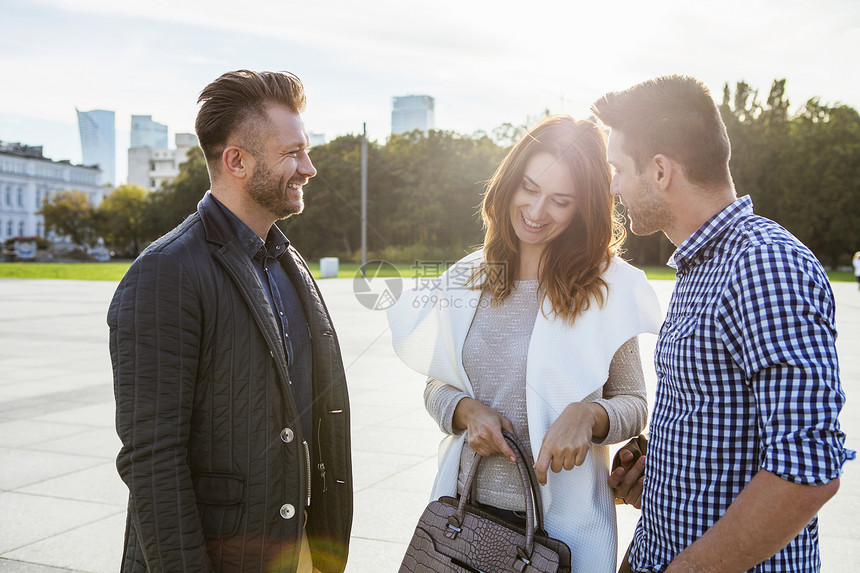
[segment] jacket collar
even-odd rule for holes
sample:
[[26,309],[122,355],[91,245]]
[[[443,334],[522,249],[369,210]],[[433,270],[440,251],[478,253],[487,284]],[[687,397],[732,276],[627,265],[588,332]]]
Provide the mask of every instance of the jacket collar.
[[290,242],[277,225],[272,225],[268,233],[265,244],[247,225],[211,194],[209,189],[198,204],[197,209],[206,231],[206,239],[221,246],[238,238],[240,246],[252,259],[264,244],[278,245],[284,247],[279,250],[282,254],[286,252]]
[[222,246],[234,240],[236,237],[225,214],[211,194],[211,191],[207,191],[198,204],[197,209],[205,230],[206,240]]

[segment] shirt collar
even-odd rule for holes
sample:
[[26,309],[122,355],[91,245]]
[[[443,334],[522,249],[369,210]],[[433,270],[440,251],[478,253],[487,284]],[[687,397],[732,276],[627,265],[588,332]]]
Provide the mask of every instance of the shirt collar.
[[289,245],[289,241],[277,225],[272,225],[269,231],[265,242],[228,208],[213,196],[212,197],[215,203],[222,211],[229,222],[230,226],[244,251],[248,254],[249,258],[254,259],[264,248],[278,258],[286,252]]
[[752,199],[747,195],[737,199],[721,211],[712,217],[677,247],[667,263],[667,265],[677,270],[683,270],[703,248],[726,229],[733,225],[741,218],[753,214],[753,208]]

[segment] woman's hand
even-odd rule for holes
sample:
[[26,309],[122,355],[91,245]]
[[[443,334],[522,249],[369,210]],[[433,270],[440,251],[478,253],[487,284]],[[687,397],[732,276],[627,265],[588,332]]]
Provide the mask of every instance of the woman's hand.
[[501,453],[511,461],[516,462],[515,455],[502,434],[502,429],[514,434],[512,423],[504,416],[481,402],[470,398],[463,398],[457,405],[454,412],[453,421],[454,430],[467,430],[467,440],[471,448],[481,456],[488,456],[497,453]]
[[538,457],[534,467],[539,481],[542,485],[546,485],[548,468],[557,473],[564,470],[570,470],[584,462],[588,453],[594,435],[605,435],[608,430],[608,414],[599,404],[584,402],[570,403],[549,429],[544,437]]

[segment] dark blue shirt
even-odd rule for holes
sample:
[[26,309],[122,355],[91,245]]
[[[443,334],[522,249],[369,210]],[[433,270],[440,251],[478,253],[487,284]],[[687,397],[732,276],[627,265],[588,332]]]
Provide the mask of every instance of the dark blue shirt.
[[270,229],[265,242],[234,214],[213,196],[216,204],[222,209],[242,247],[247,253],[266,293],[274,315],[277,320],[287,359],[290,379],[290,388],[299,413],[303,437],[310,447],[312,443],[313,424],[312,419],[312,351],[308,324],[300,297],[284,266],[286,264],[294,264],[290,256],[284,257],[288,249],[289,241],[275,224]]

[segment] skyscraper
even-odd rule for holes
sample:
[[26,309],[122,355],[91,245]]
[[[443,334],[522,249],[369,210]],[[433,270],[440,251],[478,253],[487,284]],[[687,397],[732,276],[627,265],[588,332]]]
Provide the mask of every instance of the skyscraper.
[[101,110],[81,111],[76,109],[81,140],[83,164],[89,166],[96,165],[101,169],[102,175],[101,184],[115,185],[115,111]]
[[391,134],[400,134],[416,130],[426,131],[434,129],[434,98],[426,95],[409,95],[411,96],[393,97],[392,122]]
[[151,115],[131,115],[130,148],[139,148],[143,147],[154,148],[168,148],[168,129],[167,125],[153,121]]

